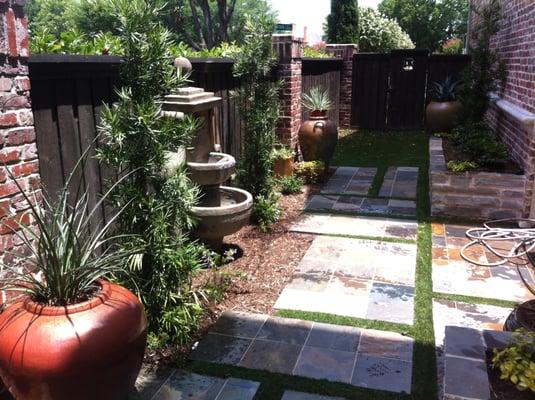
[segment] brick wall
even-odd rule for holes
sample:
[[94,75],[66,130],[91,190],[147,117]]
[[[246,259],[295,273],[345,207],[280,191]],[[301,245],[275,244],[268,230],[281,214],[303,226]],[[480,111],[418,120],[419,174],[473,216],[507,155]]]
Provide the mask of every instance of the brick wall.
[[359,47],[353,44],[329,44],[326,48],[328,53],[343,60],[342,69],[340,75],[340,108],[338,126],[341,128],[346,129],[351,127],[352,92],[353,86],[353,57]]
[[[31,223],[27,213],[28,205],[22,198],[16,185],[8,175],[6,168],[11,172],[21,186],[26,189],[38,189],[40,185],[39,166],[31,106],[30,101],[30,83],[28,75],[28,58],[29,54],[27,20],[24,15],[24,0],[0,0],[0,213],[3,223],[0,227],[0,256],[5,261],[9,262],[9,255],[5,254],[6,250],[17,251],[22,249],[21,242],[13,232],[17,227],[16,220],[25,223]],[[37,190],[36,198],[41,194]],[[2,303],[3,294],[0,299]]]
[[[501,0],[502,10],[501,29],[492,41],[492,48],[498,51],[505,63],[507,71],[507,77],[503,92],[498,95],[521,112],[535,114],[535,0]],[[535,173],[535,129],[520,122],[495,104],[492,104],[487,116],[488,122],[501,136],[510,149],[512,156],[525,171],[528,181],[526,188],[526,194],[522,206],[522,213],[525,217],[530,213],[533,184]],[[477,7],[484,5],[489,0],[472,0],[472,4]],[[470,20],[473,28],[476,23],[476,17],[473,13]]]

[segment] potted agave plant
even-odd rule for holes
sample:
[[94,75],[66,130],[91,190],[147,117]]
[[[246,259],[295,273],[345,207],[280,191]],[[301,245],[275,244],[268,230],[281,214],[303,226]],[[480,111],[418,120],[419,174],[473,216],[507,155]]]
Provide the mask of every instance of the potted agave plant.
[[278,178],[290,176],[293,174],[295,153],[292,149],[286,146],[280,146],[274,148],[272,152],[273,168],[274,175]]
[[439,132],[448,132],[455,127],[461,108],[461,103],[457,99],[456,91],[459,83],[448,76],[443,82],[432,82],[430,93],[433,99],[426,108],[426,126],[428,131],[432,133]]
[[123,249],[117,243],[122,237],[108,235],[120,211],[96,228],[90,230],[102,203],[113,189],[107,192],[93,208],[88,207],[87,194],[70,193],[68,183],[53,201],[45,196],[40,207],[19,185],[19,189],[29,206],[29,213],[39,233],[32,227],[20,224],[16,233],[27,249],[27,255],[13,253],[16,262],[1,266],[4,272],[0,281],[0,289],[14,293],[14,298],[0,314],[0,379],[16,400],[125,400],[133,387],[141,366],[146,342],[146,320],[142,305],[137,297],[126,289],[105,279],[117,273],[124,273],[123,265],[139,256],[138,252]]
[[298,134],[300,148],[303,156],[304,161],[323,161],[327,168],[333,155],[338,138],[338,129],[335,123],[328,119],[327,113],[333,106],[332,102],[327,92],[319,87],[313,87],[308,93],[303,95],[302,106],[310,112],[309,119],[302,124]]

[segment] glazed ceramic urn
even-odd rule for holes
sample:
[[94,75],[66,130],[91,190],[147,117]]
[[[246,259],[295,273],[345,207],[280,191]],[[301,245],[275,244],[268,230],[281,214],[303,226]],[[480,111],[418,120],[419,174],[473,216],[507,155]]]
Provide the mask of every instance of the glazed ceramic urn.
[[458,117],[462,107],[460,101],[442,102],[431,101],[426,108],[426,126],[428,131],[432,133],[441,132],[449,132],[455,127],[458,121]]
[[324,162],[327,167],[330,164],[336,145],[338,138],[338,129],[335,123],[327,118],[326,112],[321,111],[311,112],[309,119],[302,124],[298,134],[299,144],[304,161],[316,161],[320,160]]
[[101,288],[89,301],[63,307],[53,307],[34,302],[29,298],[16,302],[0,314],[0,378],[16,400],[125,400],[134,385],[142,363],[146,341],[146,321],[142,305],[135,295],[123,287],[104,281],[99,281]]

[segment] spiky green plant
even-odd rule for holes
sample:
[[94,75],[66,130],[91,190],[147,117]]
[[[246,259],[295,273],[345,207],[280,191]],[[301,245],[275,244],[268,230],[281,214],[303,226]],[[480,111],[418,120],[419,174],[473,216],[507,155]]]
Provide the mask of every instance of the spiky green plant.
[[332,109],[333,105],[327,90],[317,86],[310,89],[308,93],[303,94],[302,105],[304,108],[310,111],[326,111]]
[[430,93],[434,100],[440,102],[448,102],[455,101],[457,97],[457,88],[459,83],[460,82],[453,80],[451,76],[447,76],[444,80],[440,82],[438,81],[432,82],[431,87]]

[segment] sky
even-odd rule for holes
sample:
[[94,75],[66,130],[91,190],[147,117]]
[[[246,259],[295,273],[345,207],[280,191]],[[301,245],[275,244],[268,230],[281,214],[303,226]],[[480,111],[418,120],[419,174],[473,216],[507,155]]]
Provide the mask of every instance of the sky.
[[[330,0],[270,0],[273,9],[278,12],[279,18],[279,22],[284,23],[292,23],[296,24],[296,29],[295,33],[302,37],[304,28],[307,25],[307,38],[309,43],[313,44],[321,40],[323,33],[323,24],[327,16],[330,12]],[[380,0],[357,0],[360,7],[376,7]]]

